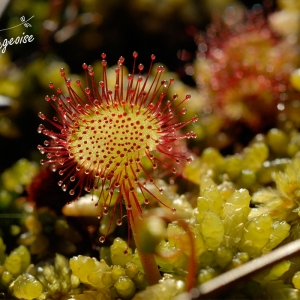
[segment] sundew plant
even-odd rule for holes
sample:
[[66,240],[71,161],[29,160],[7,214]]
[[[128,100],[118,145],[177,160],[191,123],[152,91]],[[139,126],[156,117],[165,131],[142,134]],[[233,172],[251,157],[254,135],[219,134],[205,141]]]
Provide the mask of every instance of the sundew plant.
[[[167,165],[155,153],[161,153],[170,157],[178,164],[184,161],[190,162],[192,158],[183,153],[173,153],[172,148],[172,142],[182,139],[195,138],[195,133],[191,132],[182,134],[178,131],[190,123],[197,121],[197,115],[188,121],[178,123],[178,116],[186,113],[186,109],[178,107],[191,97],[187,94],[184,99],[179,100],[176,95],[170,100],[165,100],[169,86],[173,83],[174,79],[168,81],[160,79],[165,67],[158,66],[154,79],[149,79],[155,55],[151,55],[151,63],[146,76],[142,76],[144,65],[138,64],[138,74],[135,74],[137,53],[133,52],[134,61],[132,73],[125,77],[123,66],[124,58],[120,56],[115,73],[115,83],[113,87],[108,86],[106,67],[106,54],[102,54],[103,73],[101,82],[97,83],[94,74],[93,67],[83,64],[86,76],[85,87],[78,79],[76,83],[82,92],[80,96],[72,87],[71,79],[67,78],[63,68],[60,75],[64,78],[69,95],[64,95],[61,89],[50,83],[50,87],[55,91],[54,95],[45,98],[55,109],[58,115],[51,120],[39,112],[39,117],[54,126],[54,130],[48,129],[43,125],[39,126],[38,131],[48,137],[43,146],[39,145],[38,149],[48,157],[41,164],[49,164],[62,175],[58,184],[77,200],[84,191],[100,196],[96,199],[104,198],[100,215],[107,215],[113,196],[118,195],[115,206],[120,205],[121,216],[117,221],[117,225],[122,225],[122,205],[125,204],[129,223],[135,239],[137,230],[142,214],[142,209],[138,197],[138,192],[143,195],[144,203],[148,204],[150,195],[162,204],[164,203],[146,187],[146,183],[156,184],[145,164],[144,158],[148,159],[153,170],[159,167],[169,168],[173,173],[177,172],[176,167]],[[148,278],[149,283],[156,283],[160,277],[154,258],[150,254],[144,255],[139,251],[144,270]],[[105,236],[100,236],[100,242],[105,242]],[[140,241],[135,240],[138,250]],[[175,208],[168,208],[175,214]],[[164,192],[160,187],[156,186],[159,191]],[[140,179],[142,173],[145,180]]]
[[[300,0],[278,0],[277,4],[255,5],[249,10],[238,3],[223,1],[216,6],[209,1],[198,1],[203,12],[216,7],[221,15],[197,15],[202,25],[193,25],[192,11],[196,1],[163,1],[164,7],[187,15],[183,30],[193,45],[189,47],[180,36],[178,18],[166,12],[158,17],[145,1],[134,0],[129,6],[127,2],[93,1],[57,1],[49,6],[46,1],[25,0],[32,3],[27,10],[20,10],[20,1],[10,1],[8,18],[25,16],[41,10],[50,14],[44,21],[36,15],[32,28],[27,28],[26,33],[35,35],[35,41],[41,48],[32,54],[20,45],[20,53],[10,53],[19,47],[10,47],[0,58],[0,141],[9,141],[1,146],[3,170],[0,174],[0,298],[36,300],[109,300],[250,299],[289,300],[300,299],[300,62],[299,58]],[[128,53],[128,33],[132,41],[143,41],[143,49],[158,47],[155,53],[168,68],[160,67],[151,53],[146,61],[132,49],[125,59],[114,53],[122,42],[122,53]],[[37,151],[34,133],[37,127],[41,141]],[[20,159],[10,166],[9,157],[14,160],[15,151]],[[78,56],[87,58],[87,64],[78,63]],[[105,42],[108,55],[100,54]],[[148,20],[150,26],[146,31],[142,28]],[[98,19],[99,25],[86,23]],[[42,35],[30,30],[42,29]],[[66,37],[66,41],[58,42],[58,37]],[[37,113],[42,124],[36,123]],[[17,29],[26,29],[21,24]]]

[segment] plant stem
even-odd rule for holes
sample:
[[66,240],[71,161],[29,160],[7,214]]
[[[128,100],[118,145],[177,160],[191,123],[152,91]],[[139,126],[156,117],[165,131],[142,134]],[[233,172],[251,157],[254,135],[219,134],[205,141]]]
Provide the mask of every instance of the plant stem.
[[138,211],[135,205],[132,206],[132,211],[131,213],[136,216],[133,220],[133,217],[130,221],[130,224],[138,253],[143,267],[145,275],[150,286],[151,285],[156,284],[161,278],[161,276],[156,263],[154,255],[150,253],[146,253],[142,251],[141,252],[141,247],[139,239],[137,237],[137,228],[139,228],[141,223],[140,213]]

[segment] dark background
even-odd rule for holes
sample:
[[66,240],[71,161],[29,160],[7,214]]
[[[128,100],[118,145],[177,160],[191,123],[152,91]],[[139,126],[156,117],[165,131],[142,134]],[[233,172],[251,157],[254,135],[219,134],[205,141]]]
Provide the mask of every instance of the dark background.
[[[6,135],[0,135],[0,172],[10,166],[17,160],[23,157],[38,160],[40,155],[36,149],[37,144],[42,143],[43,139],[37,132],[37,127],[41,122],[36,114],[41,110],[47,113],[51,109],[45,107],[44,96],[51,92],[42,81],[48,71],[47,66],[48,62],[59,61],[65,62],[69,66],[72,73],[81,73],[81,66],[84,61],[89,64],[100,59],[101,53],[106,52],[108,64],[113,65],[121,55],[125,57],[125,65],[132,66],[132,52],[136,50],[139,54],[138,62],[144,62],[146,70],[152,53],[156,55],[157,61],[162,63],[171,71],[176,72],[185,83],[194,85],[193,79],[185,74],[184,67],[186,63],[192,63],[197,49],[193,36],[200,30],[204,30],[209,23],[214,12],[220,12],[222,7],[211,7],[211,1],[197,0],[187,0],[180,6],[174,8],[171,1],[165,1],[170,7],[160,8],[157,3],[146,7],[137,5],[137,1],[128,0],[96,1],[83,1],[75,0],[71,1],[54,0],[50,1],[38,0],[16,0],[9,2],[0,19],[0,29],[7,28],[18,23],[21,16],[25,16],[26,20],[34,15],[30,22],[31,28],[20,27],[0,32],[0,39],[15,37],[24,31],[28,34],[32,34],[35,38],[33,43],[20,45],[8,46],[6,51],[10,60],[5,71],[0,71],[0,80],[10,78],[12,69],[17,69],[22,73],[24,78],[18,82],[21,92],[12,102],[10,108],[5,105],[0,106],[0,121],[3,117],[11,123],[12,128],[7,130]],[[71,33],[63,40],[58,39],[58,32],[68,32],[67,28],[72,28]],[[240,2],[250,8],[259,1],[244,1]],[[46,20],[50,24],[56,24],[57,28],[50,30],[45,24]],[[274,9],[275,5],[268,1],[267,5]],[[0,94],[5,95],[0,87]],[[33,65],[37,65],[32,72]],[[39,67],[37,61],[41,62]],[[17,131],[14,135],[13,129]]]

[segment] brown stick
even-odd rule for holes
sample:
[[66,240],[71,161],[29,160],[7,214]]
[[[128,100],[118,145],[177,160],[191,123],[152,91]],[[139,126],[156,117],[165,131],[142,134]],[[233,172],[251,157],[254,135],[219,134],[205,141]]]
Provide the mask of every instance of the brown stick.
[[274,265],[281,261],[295,256],[299,256],[300,250],[300,240],[296,240],[274,250],[269,253],[248,262],[239,267],[226,272],[200,285],[198,288],[194,289],[193,297],[188,299],[217,299],[216,295],[229,288],[241,280],[247,278],[264,269]]

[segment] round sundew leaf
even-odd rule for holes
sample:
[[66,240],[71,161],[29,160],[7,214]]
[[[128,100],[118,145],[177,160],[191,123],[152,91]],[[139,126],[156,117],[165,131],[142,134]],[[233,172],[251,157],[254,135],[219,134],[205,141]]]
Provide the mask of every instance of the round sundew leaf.
[[[197,121],[198,117],[194,116],[190,120],[176,123],[178,111],[186,112],[185,108],[179,106],[192,96],[188,95],[177,104],[173,104],[177,97],[172,100],[166,101],[167,90],[174,80],[162,80],[161,75],[165,68],[158,66],[155,77],[136,75],[135,70],[126,77],[124,71],[123,63],[124,59],[120,58],[114,74],[114,80],[108,79],[107,62],[103,54],[101,63],[102,71],[102,80],[97,84],[94,75],[93,67],[83,64],[87,79],[84,87],[80,80],[76,81],[76,88],[80,87],[78,94],[73,88],[71,79],[66,78],[65,70],[61,70],[61,75],[64,79],[68,94],[63,96],[60,88],[56,89],[53,83],[48,84],[50,88],[55,89],[56,93],[50,97],[46,96],[45,100],[55,106],[59,116],[51,119],[40,113],[40,118],[54,126],[55,130],[46,129],[44,125],[39,126],[38,132],[44,134],[50,139],[45,145],[37,147],[46,157],[41,163],[50,165],[63,177],[58,183],[61,188],[77,200],[84,191],[98,196],[100,207],[99,217],[107,214],[110,206],[116,206],[123,203],[128,211],[132,210],[137,213],[128,213],[129,217],[133,218],[142,213],[141,204],[148,203],[151,196],[158,202],[174,212],[177,207],[170,207],[146,187],[149,182],[162,194],[163,190],[154,180],[151,176],[151,171],[162,167],[164,171],[174,174],[178,172],[175,164],[184,164],[192,160],[187,150],[177,147],[173,152],[172,147],[176,141],[197,137],[193,131],[181,135],[180,130],[187,125]],[[187,205],[188,201],[179,197],[173,201],[186,214],[192,214],[192,209]],[[155,57],[152,54],[150,68],[147,74],[150,74]],[[136,65],[137,52],[133,52],[134,66]],[[99,240],[104,243],[108,231]],[[145,182],[141,182],[141,175],[145,178]],[[139,71],[143,69],[140,64]],[[88,212],[91,208],[86,207]]]

